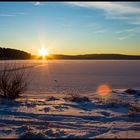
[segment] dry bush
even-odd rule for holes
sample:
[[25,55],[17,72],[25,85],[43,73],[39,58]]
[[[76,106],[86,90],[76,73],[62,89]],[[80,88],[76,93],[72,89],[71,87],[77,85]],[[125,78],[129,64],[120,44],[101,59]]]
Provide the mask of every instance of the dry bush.
[[90,99],[89,98],[85,96],[81,96],[80,94],[76,93],[70,93],[69,96],[70,94],[69,100],[73,102],[90,102]]
[[84,96],[82,96],[80,95],[80,91],[77,90],[79,89],[72,88],[74,89],[69,89],[71,90],[67,91],[69,93],[65,94],[67,95],[64,99],[68,101],[77,102],[75,103],[86,102],[90,102],[91,101],[88,97]]
[[18,97],[27,90],[27,87],[29,83],[28,78],[28,74],[26,70],[24,68],[24,66],[23,66],[19,68],[15,65],[4,64],[4,66],[2,70],[0,72],[0,96],[4,98],[14,99]]
[[91,100],[87,97],[83,96],[83,97],[76,96],[78,97],[75,97],[71,98],[72,103],[73,102],[78,102],[76,103],[81,102],[90,102]]
[[81,96],[77,93],[69,93],[70,98],[73,99],[77,97],[79,97]]

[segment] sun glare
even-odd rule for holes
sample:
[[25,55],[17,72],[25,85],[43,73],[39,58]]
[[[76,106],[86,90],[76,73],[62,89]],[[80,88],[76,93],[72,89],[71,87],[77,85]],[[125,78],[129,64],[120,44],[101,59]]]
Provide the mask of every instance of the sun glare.
[[47,49],[43,47],[44,48],[40,48],[39,51],[39,57],[40,55],[43,59],[44,58],[49,55],[48,49]]
[[99,86],[97,90],[97,93],[102,97],[106,97],[110,95],[111,89],[108,85],[104,84],[103,84]]

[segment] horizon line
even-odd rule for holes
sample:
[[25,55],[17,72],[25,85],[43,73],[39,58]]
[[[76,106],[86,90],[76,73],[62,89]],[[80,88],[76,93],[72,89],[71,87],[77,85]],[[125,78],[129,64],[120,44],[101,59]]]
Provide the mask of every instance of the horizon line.
[[[123,55],[136,56],[140,56],[140,54],[132,54],[118,53],[89,53],[75,54],[67,54],[61,53],[63,54],[59,53],[53,53],[55,54],[51,53],[47,56],[54,55],[60,55],[73,56],[86,55]],[[33,56],[39,56],[36,54],[30,54]]]

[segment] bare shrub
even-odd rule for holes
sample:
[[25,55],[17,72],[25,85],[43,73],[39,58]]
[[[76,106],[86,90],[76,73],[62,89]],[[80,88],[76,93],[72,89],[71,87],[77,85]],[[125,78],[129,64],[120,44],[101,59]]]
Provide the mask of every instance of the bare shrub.
[[24,66],[23,66],[19,68],[15,65],[4,64],[4,66],[3,68],[0,72],[0,96],[4,98],[14,99],[18,97],[27,90],[27,87],[29,83],[28,80],[28,74],[24,68]]
[[69,100],[73,102],[90,102],[90,99],[88,97],[84,96],[83,97],[79,95],[81,94],[76,93],[70,93],[72,94],[68,94],[70,95]]
[[73,88],[71,89],[70,89],[66,92],[69,92],[65,95],[68,95],[64,98],[63,99],[67,100],[65,101],[70,101],[78,103],[83,102],[90,102],[91,101],[88,97],[84,96],[82,96],[80,95],[80,91],[77,89]]
[[78,93],[69,93],[70,98],[72,99],[76,98],[80,96]]
[[76,96],[78,97],[75,97],[71,98],[71,101],[74,102],[90,102],[90,99],[89,98],[84,96],[85,97]]

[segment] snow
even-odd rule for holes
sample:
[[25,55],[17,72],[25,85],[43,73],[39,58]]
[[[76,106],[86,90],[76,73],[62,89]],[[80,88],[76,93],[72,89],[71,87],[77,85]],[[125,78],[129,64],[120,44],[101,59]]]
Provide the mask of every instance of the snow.
[[[24,63],[29,66],[34,64],[35,66],[31,68],[31,76],[33,80],[27,92],[15,100],[0,99],[0,138],[140,138],[140,95],[136,94],[130,94],[125,92],[129,87],[137,91],[138,89],[140,74],[140,69],[139,65],[140,61],[135,61],[131,62],[125,61],[118,62],[108,61],[55,61],[43,62],[21,61],[16,64],[20,65]],[[107,97],[103,97],[96,92],[97,87],[104,81],[108,81],[106,83],[111,86],[111,91]],[[75,97],[78,97],[78,100],[70,100]],[[137,73],[136,69],[132,69],[132,67],[137,66]],[[83,100],[85,96],[90,100]],[[96,79],[96,73],[100,77]],[[121,78],[116,74],[122,74]],[[130,68],[129,72],[125,71]],[[103,66],[104,67],[104,76],[103,73]],[[109,68],[105,68],[106,65]],[[112,71],[112,70],[114,71],[114,76]],[[110,74],[112,78],[110,80]],[[119,68],[119,63],[121,67]]]
[[[99,98],[97,94],[93,93],[94,95],[93,97],[87,96],[92,101],[86,102],[74,102],[69,100],[65,100],[65,95],[61,93],[61,96],[57,96],[57,94],[49,94],[42,98],[33,98],[26,96],[18,98],[14,101],[3,99],[1,99],[0,104],[1,108],[0,113],[0,138],[61,138],[128,138],[130,137],[139,138],[140,136],[138,132],[140,131],[140,110],[135,112],[133,116],[128,116],[129,112],[130,100],[124,100],[125,95],[127,98],[129,95],[123,92],[119,93],[114,93],[110,93],[116,96],[109,97],[109,98],[105,100]],[[136,95],[131,95],[132,99],[134,99]],[[140,108],[140,101],[136,105]],[[134,103],[135,103],[135,100],[130,101]],[[67,98],[71,98],[70,94]],[[51,98],[52,100],[47,100]]]

